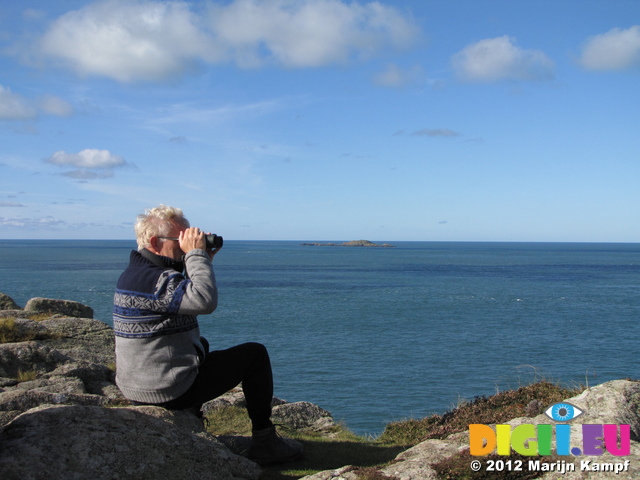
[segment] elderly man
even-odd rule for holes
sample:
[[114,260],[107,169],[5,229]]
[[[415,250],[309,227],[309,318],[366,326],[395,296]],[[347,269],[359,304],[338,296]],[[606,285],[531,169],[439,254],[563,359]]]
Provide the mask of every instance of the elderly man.
[[284,440],[277,433],[270,419],[273,384],[270,360],[266,347],[257,343],[247,343],[225,350],[209,352],[208,343],[200,334],[197,315],[211,313],[217,308],[218,294],[212,262],[219,249],[207,249],[204,232],[197,228],[192,228],[180,209],[161,205],[138,216],[135,226],[138,250],[131,252],[129,264],[118,280],[113,312],[116,352],[116,383],[125,396],[135,404],[152,404],[170,409],[191,410],[199,416],[202,404],[223,394],[241,383],[253,429],[252,444],[248,457],[263,465],[294,460],[301,456],[302,449],[299,444]]

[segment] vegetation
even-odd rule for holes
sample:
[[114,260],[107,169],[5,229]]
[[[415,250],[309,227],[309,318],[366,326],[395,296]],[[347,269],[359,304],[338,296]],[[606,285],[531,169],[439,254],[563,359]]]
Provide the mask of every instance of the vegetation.
[[547,406],[578,394],[583,388],[568,389],[547,381],[542,381],[513,390],[508,390],[489,397],[478,397],[442,415],[435,415],[419,420],[410,420],[388,424],[379,441],[386,443],[416,444],[427,439],[441,439],[453,433],[464,431],[468,429],[468,425],[473,423],[484,424],[504,423],[514,418],[524,416],[535,416],[542,413]]
[[36,336],[31,333],[21,333],[16,324],[14,318],[10,317],[0,319],[0,343],[8,343],[26,341],[32,340]]
[[[453,433],[466,431],[471,423],[493,424],[505,422],[519,416],[535,416],[541,413],[550,405],[581,392],[583,388],[565,388],[547,381],[542,381],[513,390],[508,390],[489,397],[477,397],[441,415],[436,415],[418,420],[412,419],[389,424],[381,436],[376,439],[359,437],[340,425],[328,436],[312,432],[296,431],[285,431],[284,435],[302,442],[305,447],[305,457],[296,463],[266,469],[261,480],[292,480],[321,471],[339,468],[348,465],[357,465],[350,470],[357,474],[359,480],[394,480],[393,477],[383,475],[379,469],[390,464],[399,453],[427,439],[444,438]],[[215,435],[250,435],[250,423],[245,410],[237,407],[228,407],[210,413],[207,418],[209,422],[208,431]],[[467,479],[500,478],[500,472],[492,472],[492,477],[484,477],[488,472],[470,472],[469,464],[473,457],[466,451],[433,466],[441,479]],[[527,480],[534,477],[528,472],[522,472],[524,476],[519,477],[513,476],[514,472],[503,472],[511,475],[503,478]],[[510,457],[499,457],[503,460],[522,458],[516,455]],[[547,461],[556,462],[551,456]]]
[[[49,333],[41,331],[37,332],[26,328],[21,328],[17,323],[16,325],[15,317],[6,317],[4,318],[0,318],[0,344],[5,343],[10,343],[44,339],[51,338],[58,338],[57,334]],[[29,320],[40,321],[51,317],[51,314],[39,313],[38,313],[28,315]]]
[[31,370],[25,371],[19,370],[18,373],[17,378],[18,382],[25,382],[29,381],[36,380],[38,373],[36,370]]

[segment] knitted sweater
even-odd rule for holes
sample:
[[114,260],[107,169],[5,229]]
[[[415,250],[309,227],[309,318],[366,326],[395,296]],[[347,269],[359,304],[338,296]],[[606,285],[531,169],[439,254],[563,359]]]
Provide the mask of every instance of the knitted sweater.
[[188,278],[177,270],[182,265],[166,257],[160,257],[148,251],[132,251],[129,265],[119,278],[115,295],[113,315],[115,338],[116,368],[116,383],[126,398],[140,403],[161,404],[177,398],[186,392],[195,380],[199,365],[205,353],[200,338],[200,331],[196,315],[212,313],[217,306],[217,289],[213,269],[208,255],[205,251],[196,249],[187,253],[184,259]]

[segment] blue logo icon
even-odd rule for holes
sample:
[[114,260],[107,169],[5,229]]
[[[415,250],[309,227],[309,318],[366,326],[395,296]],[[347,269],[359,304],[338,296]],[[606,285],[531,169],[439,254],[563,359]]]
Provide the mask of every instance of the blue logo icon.
[[564,402],[555,404],[549,407],[544,413],[551,419],[558,422],[567,422],[573,420],[578,417],[584,413],[582,410],[575,406]]

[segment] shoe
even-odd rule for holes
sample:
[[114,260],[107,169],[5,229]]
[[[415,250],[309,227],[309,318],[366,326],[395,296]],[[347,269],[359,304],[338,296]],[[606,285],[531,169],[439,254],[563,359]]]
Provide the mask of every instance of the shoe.
[[303,450],[303,445],[294,440],[282,438],[277,432],[275,426],[265,429],[252,432],[252,444],[247,457],[262,466],[295,461],[302,457]]

